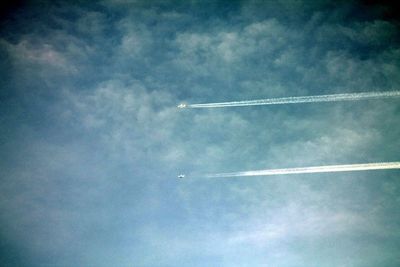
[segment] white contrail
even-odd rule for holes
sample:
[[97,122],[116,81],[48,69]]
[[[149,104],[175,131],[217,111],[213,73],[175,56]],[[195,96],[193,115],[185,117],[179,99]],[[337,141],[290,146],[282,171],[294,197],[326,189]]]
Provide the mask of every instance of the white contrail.
[[380,163],[353,164],[341,165],[334,165],[320,166],[308,167],[294,168],[272,169],[249,171],[237,172],[225,173],[211,174],[205,176],[208,178],[236,177],[255,176],[260,176],[279,175],[290,174],[313,173],[339,172],[359,171],[370,170],[393,169],[400,169],[400,162],[384,162]]
[[400,97],[400,91],[386,91],[384,92],[364,92],[358,93],[336,94],[327,95],[307,96],[292,97],[274,98],[255,100],[236,101],[230,102],[211,103],[197,104],[180,104],[177,108],[211,108],[232,107],[245,106],[266,105],[291,104],[321,102],[349,101],[383,98],[396,97]]

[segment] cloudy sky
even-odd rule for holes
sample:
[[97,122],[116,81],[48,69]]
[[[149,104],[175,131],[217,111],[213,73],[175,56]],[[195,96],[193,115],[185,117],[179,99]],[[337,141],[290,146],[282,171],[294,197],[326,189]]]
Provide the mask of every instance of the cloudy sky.
[[[400,34],[394,6],[366,2],[332,1],[137,1],[115,0],[93,1],[60,1],[32,0],[2,5],[0,27],[0,266],[117,266],[160,267],[192,266],[363,267],[400,265],[400,174],[398,170],[207,179],[198,174],[292,167],[394,161],[400,161],[400,99],[387,99],[346,102],[192,110],[177,110],[178,103],[200,103],[294,96],[374,91],[400,90]],[[184,179],[176,179],[179,173],[193,174]]]

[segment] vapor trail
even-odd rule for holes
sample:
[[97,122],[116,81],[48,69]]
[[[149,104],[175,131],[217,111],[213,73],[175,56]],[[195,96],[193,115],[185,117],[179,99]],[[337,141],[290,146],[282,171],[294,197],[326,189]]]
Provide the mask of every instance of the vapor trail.
[[400,91],[387,91],[385,92],[364,92],[358,93],[336,94],[326,95],[308,96],[292,97],[274,98],[255,100],[236,101],[230,102],[211,103],[197,104],[181,104],[177,107],[182,108],[212,108],[233,107],[244,106],[267,105],[290,104],[321,102],[349,101],[363,100],[372,99],[383,98],[396,97],[400,97]]
[[400,162],[383,162],[381,163],[352,164],[344,165],[334,165],[320,166],[308,167],[294,168],[272,169],[261,170],[249,171],[237,172],[225,173],[211,174],[205,176],[208,178],[236,177],[255,176],[260,176],[277,175],[290,174],[313,173],[341,172],[356,171],[372,170],[391,169],[400,169]]

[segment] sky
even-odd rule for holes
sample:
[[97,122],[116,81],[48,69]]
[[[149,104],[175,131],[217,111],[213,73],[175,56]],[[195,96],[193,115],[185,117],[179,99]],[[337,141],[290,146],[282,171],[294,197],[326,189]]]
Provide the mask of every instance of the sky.
[[[400,90],[400,46],[399,17],[393,4],[378,4],[373,1],[314,1],[292,0],[262,1],[145,1],[139,0],[65,1],[30,0],[1,5],[0,36],[0,266],[128,266],[149,267],[206,266],[339,267],[400,266],[400,171],[396,170],[222,178],[207,178],[201,174],[312,166],[400,161],[400,100],[395,98],[345,102],[207,109],[177,109],[179,103],[205,103],[312,95]],[[176,178],[180,173],[187,174],[184,179]]]

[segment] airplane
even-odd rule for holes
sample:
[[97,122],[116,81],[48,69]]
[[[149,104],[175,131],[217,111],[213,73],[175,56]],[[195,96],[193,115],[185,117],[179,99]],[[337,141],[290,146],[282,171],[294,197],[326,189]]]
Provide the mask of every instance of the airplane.
[[188,107],[187,106],[187,104],[182,103],[177,106],[177,107],[181,109]]
[[185,175],[184,174],[180,174],[179,176],[178,174],[178,178],[185,178]]

